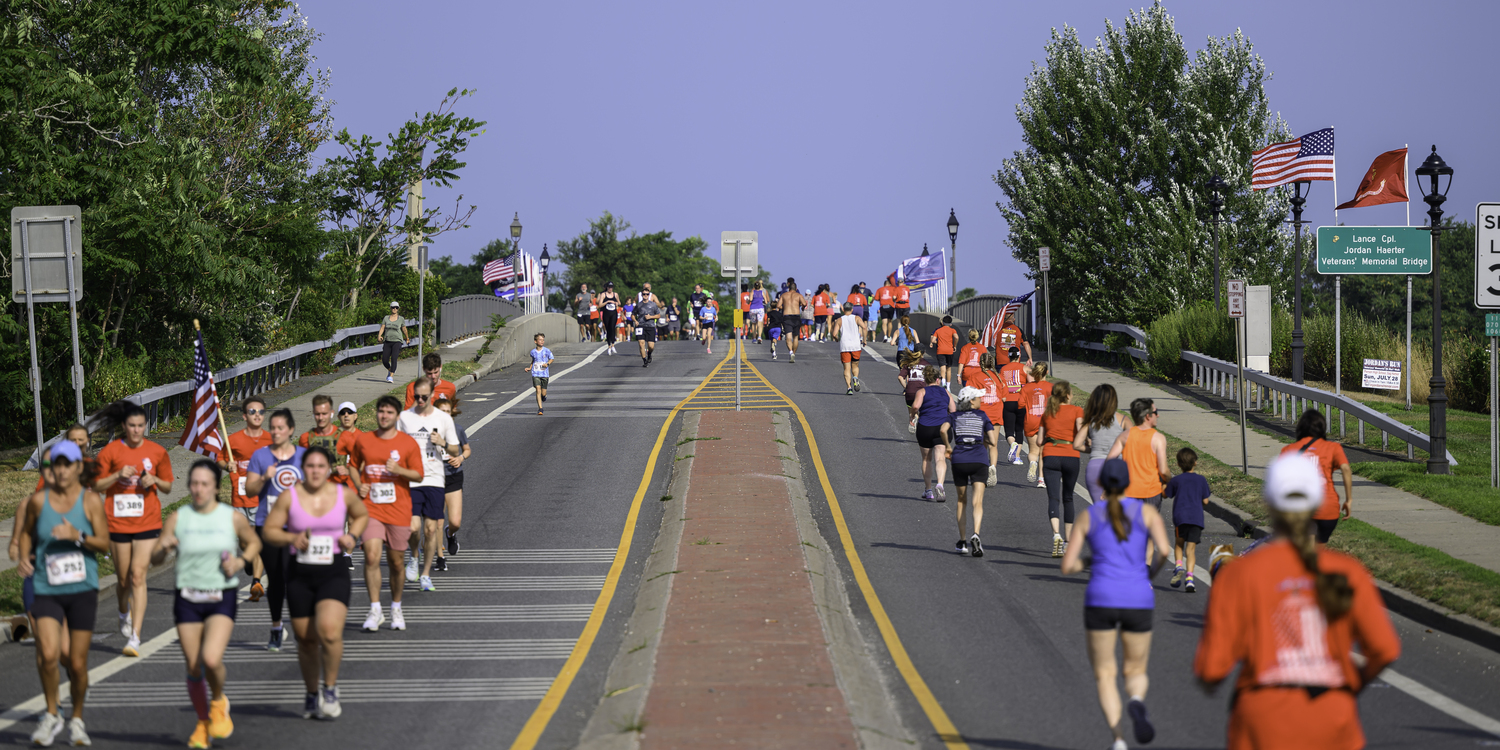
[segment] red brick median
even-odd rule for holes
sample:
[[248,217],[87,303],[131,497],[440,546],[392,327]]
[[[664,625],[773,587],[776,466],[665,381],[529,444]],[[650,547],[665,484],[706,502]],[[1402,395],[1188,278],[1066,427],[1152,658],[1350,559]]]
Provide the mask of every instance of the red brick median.
[[643,748],[702,748],[708,746],[851,748],[857,746],[855,731],[835,677],[805,567],[770,411],[704,410],[697,437],[721,439],[695,441],[683,533],[652,684],[643,714],[646,725],[641,739]]

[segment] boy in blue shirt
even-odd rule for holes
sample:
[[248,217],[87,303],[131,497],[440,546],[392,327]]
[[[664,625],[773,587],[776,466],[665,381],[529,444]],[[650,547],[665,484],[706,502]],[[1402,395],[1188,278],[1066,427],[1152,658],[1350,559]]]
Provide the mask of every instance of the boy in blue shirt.
[[550,365],[554,359],[553,353],[545,346],[545,335],[538,332],[534,337],[535,348],[529,351],[532,362],[529,369],[535,391],[536,401],[538,408],[538,416],[544,413],[542,404],[546,401],[546,393],[550,375]]
[[1193,573],[1196,557],[1196,546],[1200,542],[1204,524],[1204,509],[1212,492],[1206,478],[1193,471],[1199,456],[1190,448],[1184,447],[1177,454],[1176,460],[1182,473],[1169,480],[1163,492],[1164,496],[1174,499],[1172,516],[1176,532],[1174,547],[1175,570],[1169,584],[1174,588],[1185,585],[1186,593],[1195,593],[1195,586]]

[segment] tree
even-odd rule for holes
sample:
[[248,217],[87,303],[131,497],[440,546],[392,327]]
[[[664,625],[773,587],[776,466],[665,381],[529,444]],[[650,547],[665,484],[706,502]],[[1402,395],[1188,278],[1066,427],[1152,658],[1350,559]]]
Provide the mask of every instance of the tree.
[[651,283],[655,294],[667,303],[673,296],[684,301],[697,283],[712,289],[719,281],[718,262],[704,254],[708,245],[697,235],[677,242],[667,230],[645,235],[635,234],[627,221],[606,211],[602,216],[589,222],[589,227],[574,239],[557,241],[557,259],[567,267],[561,276],[565,299],[571,301],[582,283],[588,283],[593,290],[600,290],[606,282],[613,281],[621,295],[637,293],[645,283]]
[[1221,278],[1244,278],[1286,289],[1290,244],[1281,227],[1291,190],[1249,191],[1250,152],[1291,134],[1270,110],[1263,84],[1271,76],[1242,33],[1210,39],[1191,57],[1161,3],[1129,14],[1123,29],[1106,22],[1105,33],[1091,49],[1083,46],[1075,29],[1053,30],[1044,65],[1034,67],[1016,111],[1026,147],[1005,161],[994,179],[1006,197],[996,205],[1008,223],[1012,255],[1032,269],[1028,277],[1038,280],[1037,247],[1051,246],[1055,322],[1062,331],[1104,321],[1144,324],[1191,301],[1212,298],[1213,253],[1206,183],[1217,173],[1231,186],[1223,212]]
[[952,303],[956,303],[962,301],[975,297],[977,293],[975,289],[971,287],[967,287],[960,290],[953,296]]
[[483,281],[483,270],[485,265],[492,261],[511,254],[513,247],[510,240],[498,239],[487,243],[473,258],[469,264],[457,264],[449,255],[430,261],[430,267],[433,273],[440,275],[454,295],[490,294],[491,290]]

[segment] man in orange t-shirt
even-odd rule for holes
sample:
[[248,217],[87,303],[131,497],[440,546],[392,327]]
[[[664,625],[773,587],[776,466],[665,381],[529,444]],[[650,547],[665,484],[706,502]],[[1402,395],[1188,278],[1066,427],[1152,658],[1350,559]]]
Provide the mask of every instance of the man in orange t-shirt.
[[[1025,365],[1013,360],[999,367],[999,374],[1001,378],[1003,407],[1003,424],[1009,448],[1008,459],[1014,466],[1022,463],[1019,454],[1024,433],[1024,410],[1021,404],[1021,389],[1028,381]],[[1019,356],[1019,350],[1012,348],[1009,353],[1013,358]]]
[[357,439],[363,432],[355,427],[358,417],[356,404],[347,401],[339,404],[337,417],[341,428],[334,451],[337,462],[333,472],[334,481],[353,488],[357,493],[359,488],[357,471],[351,471],[349,465]]
[[1010,349],[1016,348],[1024,349],[1027,362],[1033,361],[1032,351],[1021,330],[1014,320],[1014,313],[1012,313],[998,333],[998,343],[997,350],[1002,365],[1012,360],[1008,353]]
[[910,289],[903,285],[894,285],[893,300],[895,309],[894,318],[898,320],[904,316],[909,315],[910,311]]
[[365,631],[375,631],[385,619],[378,599],[381,588],[380,552],[385,548],[392,592],[392,629],[406,629],[400,603],[404,586],[404,553],[408,547],[412,529],[410,482],[423,480],[424,472],[422,450],[414,439],[397,429],[397,421],[401,411],[400,404],[392,395],[378,399],[376,411],[377,430],[360,434],[355,441],[350,464],[360,472],[359,493],[369,509],[370,519],[362,537],[365,555],[365,579],[371,598],[371,609],[364,626]]
[[[246,473],[252,456],[258,449],[271,445],[272,440],[269,432],[263,429],[267,408],[263,398],[252,395],[242,403],[241,410],[246,427],[229,436],[228,443],[234,457],[234,465],[230,465],[226,457],[221,457],[220,466],[230,472],[232,505],[253,524],[259,501],[258,496],[247,496],[245,492]],[[258,571],[260,562],[258,556],[255,562]]]
[[825,285],[822,285],[813,296],[813,300],[816,340],[823,341],[828,340],[829,304],[831,299]]
[[953,319],[951,315],[943,315],[942,324],[930,337],[929,346],[934,348],[936,358],[940,373],[942,387],[949,387],[951,370],[957,365],[958,331],[951,326]]
[[886,343],[892,343],[894,333],[896,310],[894,303],[896,293],[896,289],[888,278],[887,283],[875,291],[876,302],[880,305],[880,320],[882,340]]
[[[434,384],[433,395],[434,401],[441,397],[452,399],[456,398],[456,388],[455,383],[441,379],[441,374],[443,365],[441,355],[435,352],[429,352],[423,356],[422,364],[424,373]],[[415,379],[407,384],[405,395],[405,409],[410,409],[415,405],[414,392]]]

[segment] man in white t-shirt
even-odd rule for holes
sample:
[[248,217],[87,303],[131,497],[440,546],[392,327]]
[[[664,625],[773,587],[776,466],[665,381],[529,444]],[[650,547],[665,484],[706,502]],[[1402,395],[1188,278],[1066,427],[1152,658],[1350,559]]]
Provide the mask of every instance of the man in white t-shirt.
[[[424,474],[421,481],[412,481],[409,488],[412,504],[410,555],[407,561],[406,575],[407,581],[420,581],[421,591],[435,591],[429,575],[440,543],[445,510],[445,461],[448,456],[457,456],[463,451],[451,416],[433,406],[432,400],[433,384],[430,378],[422,376],[413,383],[414,407],[400,414],[397,425],[399,430],[414,439],[422,450]],[[425,538],[425,555],[420,559],[421,573],[418,577],[420,538]]]
[[848,389],[846,395],[851,395],[862,386],[859,380],[859,361],[867,329],[865,321],[854,315],[852,305],[845,303],[841,309],[842,315],[837,319],[835,328],[840,346],[840,358],[843,368],[843,375]]

